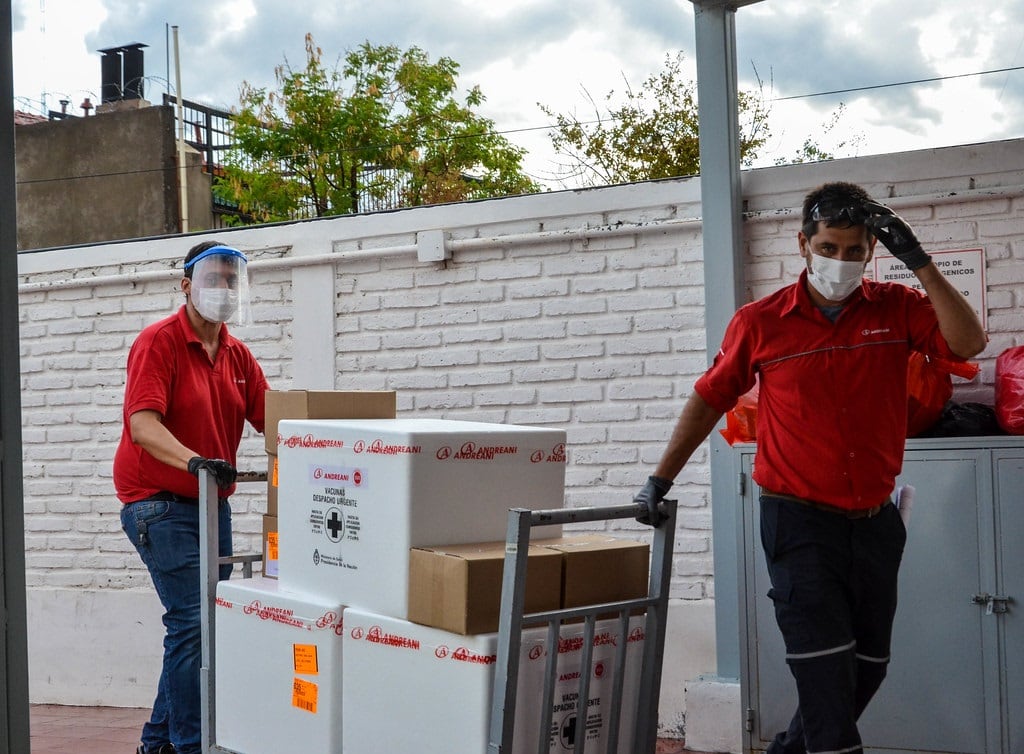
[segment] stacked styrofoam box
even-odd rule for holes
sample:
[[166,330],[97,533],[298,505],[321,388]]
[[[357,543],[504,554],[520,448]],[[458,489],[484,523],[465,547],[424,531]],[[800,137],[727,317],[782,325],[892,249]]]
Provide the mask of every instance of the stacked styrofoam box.
[[327,754],[340,754],[342,747],[342,608],[337,602],[283,591],[276,580],[257,578],[218,582],[215,614],[215,678],[216,743],[225,749],[251,754],[280,754],[299,750]]
[[[345,631],[343,646],[345,717],[344,754],[372,754],[376,752],[416,752],[420,754],[480,754],[487,751],[498,634],[459,635],[350,607],[344,613]],[[564,625],[561,629],[548,752],[573,751],[574,736],[587,735],[586,751],[605,752],[611,716],[619,712],[610,708],[616,647],[625,640],[627,648],[618,754],[633,754],[632,741],[644,639],[642,618],[633,617],[626,638],[618,635],[619,621],[598,621],[594,639],[587,719],[585,725],[578,722],[576,704],[583,649],[583,624]],[[541,706],[546,660],[544,653],[546,629],[527,629],[524,633],[520,659],[513,754],[536,754],[540,736]]]
[[[463,636],[407,623],[410,548],[506,539],[509,508],[550,509],[564,505],[565,434],[562,430],[428,419],[372,419],[368,420],[282,420],[278,427],[278,480],[279,580],[245,586],[243,582],[227,582],[220,587],[217,632],[217,744],[248,754],[301,750],[337,754],[373,754],[380,751],[484,751],[497,635]],[[379,626],[403,625],[406,635],[425,631],[434,646],[452,646],[458,668],[470,668],[477,676],[456,688],[422,688],[422,669],[414,660],[407,667],[401,654],[385,656],[387,667],[357,662],[353,671],[346,669],[336,647],[321,663],[317,721],[324,730],[314,730],[313,715],[300,709],[305,700],[251,693],[294,670],[277,656],[298,633],[290,618],[274,622],[274,617],[316,613],[318,608],[337,610],[339,605],[358,607]],[[403,730],[408,746],[378,745],[348,710],[363,714],[365,699],[382,699],[415,685],[427,696],[404,708],[377,709],[369,717],[388,728]],[[455,734],[442,719],[469,705],[477,717],[473,749],[457,749],[442,743]],[[236,609],[246,596],[255,614],[260,612],[255,603],[272,605],[267,625],[255,623],[252,615]],[[379,630],[364,641],[347,634],[339,643],[374,647]],[[418,716],[417,708],[427,702],[441,715],[433,721]],[[535,536],[557,536],[561,527],[543,527]],[[255,673],[272,651],[277,665]],[[249,690],[229,700],[226,693],[242,684]],[[487,660],[481,665],[472,647],[486,650]],[[245,719],[253,726],[241,732],[233,723]],[[310,680],[295,674],[296,692]],[[341,683],[351,686],[342,698]],[[277,730],[283,713],[288,723]],[[337,730],[344,719],[340,742]]]
[[[509,508],[549,509],[562,507],[564,497],[565,431],[555,429],[432,419],[362,420],[282,420],[279,426],[279,577],[283,586],[396,618],[407,618],[410,547],[505,540]],[[547,526],[534,532],[534,536],[555,536],[561,529]]]

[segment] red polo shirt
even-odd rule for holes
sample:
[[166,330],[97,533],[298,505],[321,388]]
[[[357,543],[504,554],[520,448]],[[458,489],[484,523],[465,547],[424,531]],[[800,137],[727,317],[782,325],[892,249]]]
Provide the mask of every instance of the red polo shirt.
[[833,323],[815,306],[807,292],[805,271],[799,281],[740,309],[730,322],[712,367],[695,383],[695,391],[714,408],[725,413],[759,380],[757,444],[753,478],[763,489],[855,510],[876,506],[890,495],[902,465],[907,421],[907,364],[911,350],[958,360],[941,336],[933,307],[924,294],[899,284],[865,281]]
[[[162,416],[164,424],[182,444],[204,457],[226,459],[234,465],[245,419],[260,433],[264,427],[264,395],[268,385],[262,370],[246,346],[229,334],[227,326],[222,326],[216,363],[210,361],[182,306],[177,313],[144,329],[136,339],[128,355],[122,436],[114,458],[113,477],[118,498],[125,503],[144,499],[160,491],[167,491],[187,497],[198,497],[197,477],[158,461],[131,440],[129,417],[140,410],[154,410]],[[230,495],[234,487],[220,494]]]

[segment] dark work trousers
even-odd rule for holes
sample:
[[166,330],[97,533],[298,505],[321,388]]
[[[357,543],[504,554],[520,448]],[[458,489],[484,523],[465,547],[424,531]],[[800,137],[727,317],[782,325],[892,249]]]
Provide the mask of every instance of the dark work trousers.
[[765,754],[861,754],[861,742],[856,722],[885,677],[889,659],[891,633],[897,602],[897,577],[907,532],[895,506],[887,503],[875,516],[853,519],[780,497],[761,495],[761,536],[772,586],[769,592],[786,648],[786,661],[797,684],[798,708],[788,730],[777,735]]

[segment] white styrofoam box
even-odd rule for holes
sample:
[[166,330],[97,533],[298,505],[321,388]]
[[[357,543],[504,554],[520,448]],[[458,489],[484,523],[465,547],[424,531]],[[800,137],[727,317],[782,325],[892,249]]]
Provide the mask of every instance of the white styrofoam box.
[[[353,608],[346,608],[343,646],[345,714],[343,724],[344,754],[373,754],[377,752],[414,752],[421,754],[478,754],[487,751],[497,648],[497,634],[460,635]],[[562,754],[574,750],[574,735],[587,734],[586,751],[603,752],[611,716],[612,671],[618,637],[618,620],[600,621],[595,630],[587,725],[578,725],[576,708],[583,647],[581,623],[561,627],[549,752]],[[541,707],[546,661],[545,654],[546,628],[526,629],[521,649],[513,754],[536,754],[540,735]],[[618,754],[633,754],[632,740],[644,641],[642,617],[632,617],[628,636]]]
[[302,741],[301,750],[329,754],[342,752],[342,606],[331,601],[286,592],[275,579],[254,578],[218,582],[215,615],[215,679],[216,743],[223,748],[248,754],[278,754],[295,750],[296,742]]
[[[395,617],[407,618],[409,548],[506,539],[509,508],[552,509],[564,506],[565,431],[556,429],[433,419],[383,419],[379,420],[283,420],[279,426],[279,579],[289,589],[308,592]],[[562,527],[535,528],[532,537],[559,536]]]

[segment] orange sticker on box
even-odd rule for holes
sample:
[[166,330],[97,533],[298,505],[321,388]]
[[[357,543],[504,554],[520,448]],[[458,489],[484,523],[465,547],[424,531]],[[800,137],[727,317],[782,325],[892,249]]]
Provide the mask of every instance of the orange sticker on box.
[[306,711],[315,714],[317,713],[317,701],[318,689],[317,684],[296,677],[293,682],[292,706]]
[[275,455],[272,469],[271,480],[271,485],[276,488],[279,487],[279,462],[277,457]]
[[271,561],[278,561],[278,552],[279,532],[273,532],[268,532],[267,539],[267,558]]
[[318,674],[317,645],[293,644],[294,672],[299,674],[314,675]]

